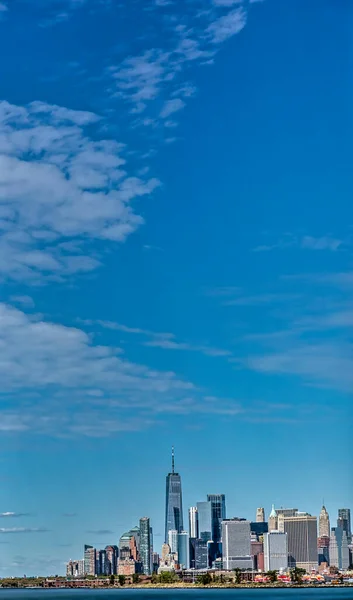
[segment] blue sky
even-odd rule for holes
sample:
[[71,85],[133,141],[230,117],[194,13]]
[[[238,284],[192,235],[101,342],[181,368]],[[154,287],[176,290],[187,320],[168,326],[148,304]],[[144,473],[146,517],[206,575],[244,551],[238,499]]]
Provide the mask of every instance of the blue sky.
[[256,506],[291,505],[318,515],[323,497],[334,521],[338,506],[350,506],[352,498],[351,440],[353,373],[352,251],[353,7],[342,0],[266,0],[262,2],[245,0],[0,0],[1,101],[0,106],[0,354],[1,412],[0,575],[63,572],[66,559],[81,557],[84,542],[100,546],[113,543],[144,514],[152,517],[157,551],[162,543],[165,475],[169,468],[171,444],[175,444],[177,468],[182,473],[185,509],[210,493],[226,493],[228,515],[254,517]]

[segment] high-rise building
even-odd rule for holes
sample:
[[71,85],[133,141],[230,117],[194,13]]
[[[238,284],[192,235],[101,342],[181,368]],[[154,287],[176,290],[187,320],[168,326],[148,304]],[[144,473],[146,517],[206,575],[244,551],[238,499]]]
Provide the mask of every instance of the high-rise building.
[[197,570],[201,570],[208,569],[209,565],[209,559],[208,542],[201,539],[192,539],[191,542],[193,546],[193,552],[194,558],[191,564],[191,567]]
[[302,568],[309,572],[313,569],[316,569],[318,564],[317,543],[317,518],[306,513],[297,513],[296,516],[283,517],[283,525],[284,533],[288,533],[288,550],[289,568],[295,567]]
[[287,534],[275,531],[271,531],[271,532],[264,534],[264,565],[265,571],[275,570],[276,571],[285,571],[288,567],[288,543]]
[[264,535],[264,533],[268,533],[269,529],[268,524],[265,520],[264,522],[251,522],[250,527],[251,525],[251,533],[257,536],[257,538]]
[[349,550],[347,536],[346,532],[340,527],[335,527],[337,528],[332,528],[331,532],[329,549],[330,561],[330,567],[336,567],[340,570],[347,570],[349,566]]
[[151,531],[150,520],[147,516],[140,519],[140,558],[142,565],[142,570],[145,575],[150,575],[152,571],[151,564]]
[[198,516],[197,507],[190,507],[189,510],[189,530],[190,538],[198,538]]
[[181,482],[181,478],[179,474],[175,472],[174,447],[172,450],[172,469],[166,478],[166,502],[165,525],[165,543],[168,543],[168,531],[175,530],[179,533],[184,529],[183,524],[182,492]]
[[235,519],[230,519],[222,522],[222,538],[223,560],[223,568],[227,570],[232,570],[236,568],[247,569],[253,569],[253,560],[251,554],[251,544],[250,521]]
[[213,542],[217,543],[221,541],[222,529],[221,522],[226,519],[226,515],[225,494],[207,494],[207,501],[211,503],[211,538]]
[[203,502],[197,502],[198,524],[198,528],[199,538],[205,540],[203,541],[208,541],[212,540],[212,504],[208,501]]
[[327,511],[325,506],[323,504],[319,517],[319,537],[330,537],[330,522],[329,515]]
[[257,523],[261,523],[265,522],[265,509],[262,507],[258,507],[256,513],[256,521]]
[[322,536],[318,538],[318,562],[319,566],[325,562],[328,566],[330,562],[329,556],[329,553],[330,537],[326,536]]
[[66,568],[66,576],[69,577],[80,577],[84,576],[84,560],[79,559],[81,560],[71,560],[67,563]]
[[93,577],[96,573],[96,549],[93,547],[89,545],[85,545],[84,548],[84,569],[85,575],[93,575]]
[[269,532],[278,530],[278,523],[277,512],[276,512],[274,504],[272,505],[272,509],[269,516],[268,523],[268,530]]
[[342,528],[346,533],[348,541],[348,543],[350,543],[352,538],[351,523],[351,514],[350,509],[346,508],[342,508],[338,510],[338,526]]
[[178,534],[178,563],[182,569],[188,569],[190,566],[189,540],[189,534],[187,531],[183,531]]
[[178,531],[176,530],[170,530],[168,533],[168,544],[170,548],[170,552],[175,555],[178,551]]
[[119,552],[118,547],[114,545],[109,545],[111,546],[106,546],[105,550],[106,552],[107,574],[110,575],[117,574],[118,558]]

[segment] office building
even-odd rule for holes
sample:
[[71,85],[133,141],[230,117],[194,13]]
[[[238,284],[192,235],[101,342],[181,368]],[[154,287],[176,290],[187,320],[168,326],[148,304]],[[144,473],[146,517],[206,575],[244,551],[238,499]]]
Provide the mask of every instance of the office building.
[[96,574],[99,575],[107,575],[107,566],[106,553],[105,548],[104,550],[100,550],[96,552]]
[[181,482],[181,478],[179,474],[175,472],[174,447],[172,450],[172,469],[166,478],[166,501],[165,524],[165,543],[168,543],[168,532],[171,530],[175,530],[179,533],[184,529],[183,524],[182,492]]
[[208,541],[212,540],[212,504],[208,500],[204,502],[198,502],[197,504],[198,522],[199,538],[205,540],[203,541]]
[[347,536],[346,531],[341,527],[336,527],[331,530],[329,550],[330,562],[330,567],[335,567],[339,569],[344,571],[348,569],[349,565],[349,550]]
[[320,513],[319,518],[319,536],[320,538],[325,537],[330,537],[330,522],[329,515],[327,511],[325,506],[323,506]]
[[84,569],[85,575],[90,575],[94,576],[96,573],[96,549],[93,547],[89,545],[85,545],[84,548]]
[[201,539],[192,539],[191,542],[193,546],[193,556],[194,554],[193,564],[190,565],[197,570],[204,570],[209,568],[209,557],[208,542]]
[[198,538],[198,518],[197,507],[190,507],[189,510],[189,532],[190,538]]
[[114,545],[105,546],[106,556],[107,574],[110,575],[117,574],[118,558],[119,554],[118,547]]
[[222,521],[226,519],[226,515],[225,494],[208,494],[207,497],[207,501],[211,503],[211,538],[213,542],[218,543],[221,541],[222,528],[221,525]]
[[306,513],[297,513],[296,516],[283,517],[283,532],[288,534],[288,551],[289,567],[292,568],[296,567],[305,569],[308,573],[313,569],[317,569],[318,564],[317,543],[317,518]]
[[187,531],[183,531],[178,534],[178,563],[181,569],[189,569],[190,565],[189,534]]
[[223,560],[223,567],[227,570],[232,570],[236,568],[247,569],[253,569],[253,560],[251,554],[251,544],[250,521],[235,519],[230,519],[222,522],[222,538]]
[[261,523],[265,522],[265,509],[262,507],[258,508],[257,507],[256,516],[256,521],[257,523]]
[[329,557],[329,553],[330,537],[326,536],[322,536],[318,538],[318,562],[319,566],[323,564],[329,565],[330,561]]
[[262,542],[255,539],[256,540],[251,540],[251,555],[253,559],[253,562],[254,570],[264,570],[263,553],[263,544]]
[[278,523],[277,514],[274,505],[272,505],[272,509],[269,516],[268,523],[268,530],[269,532],[278,530]]
[[263,544],[264,552],[264,567],[265,571],[286,571],[288,567],[288,543],[287,534],[275,531],[271,531],[271,532],[264,534],[264,540]]
[[338,510],[338,526],[342,528],[346,533],[348,541],[348,543],[351,543],[352,538],[351,523],[351,514],[350,509],[346,508],[342,508]]
[[84,560],[79,559],[81,560],[71,560],[67,563],[66,568],[66,576],[69,577],[83,577],[84,575]]
[[140,560],[142,564],[142,572],[146,575],[150,575],[152,571],[151,558],[152,560],[151,549],[151,531],[150,520],[147,516],[140,519]]
[[170,548],[170,553],[173,554],[177,554],[178,550],[178,534],[177,530],[170,530],[168,533],[168,544]]

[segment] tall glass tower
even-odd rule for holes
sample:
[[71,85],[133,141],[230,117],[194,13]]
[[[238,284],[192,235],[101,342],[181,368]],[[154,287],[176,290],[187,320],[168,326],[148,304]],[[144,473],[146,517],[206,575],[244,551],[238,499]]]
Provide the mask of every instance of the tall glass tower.
[[166,502],[165,525],[165,543],[168,543],[168,531],[175,530],[179,533],[184,530],[183,523],[182,494],[181,479],[180,475],[175,472],[174,455],[174,448],[172,448],[172,469],[166,478]]
[[220,542],[222,534],[222,523],[226,518],[225,494],[208,494],[207,497],[207,501],[211,503],[212,532],[212,540],[215,542]]
[[147,575],[151,575],[151,533],[150,520],[147,516],[140,519],[140,555],[143,568],[143,574]]

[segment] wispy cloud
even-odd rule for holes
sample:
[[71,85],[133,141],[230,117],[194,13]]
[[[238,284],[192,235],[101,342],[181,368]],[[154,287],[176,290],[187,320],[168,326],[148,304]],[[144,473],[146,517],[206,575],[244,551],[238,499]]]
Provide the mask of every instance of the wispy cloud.
[[179,98],[175,98],[175,99],[168,100],[164,105],[161,111],[160,116],[164,119],[177,112],[181,110],[185,107],[185,102]]
[[42,528],[31,528],[19,527],[15,527],[13,528],[0,528],[0,534],[11,534],[32,533],[45,533],[49,531],[48,529]]
[[206,31],[210,36],[213,43],[215,44],[219,44],[223,42],[237,34],[245,27],[247,19],[246,13],[243,8],[237,8],[224,15],[221,16],[209,25]]
[[11,296],[10,300],[15,304],[19,304],[25,307],[30,308],[34,308],[35,304],[33,300],[30,296],[24,295],[18,295],[14,296]]
[[26,513],[8,512],[2,512],[4,513],[0,513],[0,518],[16,518],[20,517],[29,516],[30,514],[31,513]]
[[178,341],[173,333],[167,332],[154,332],[150,330],[136,327],[131,327],[115,322],[100,320],[95,321],[89,320],[81,320],[79,321],[86,325],[98,325],[106,329],[120,331],[124,333],[137,335],[151,338],[150,340],[141,342],[146,346],[170,350],[182,350],[196,352],[200,352],[207,356],[222,357],[231,356],[231,352],[227,350],[214,347],[210,345],[195,344],[191,344],[187,342]]
[[287,234],[275,242],[257,246],[252,250],[255,252],[267,252],[278,249],[295,248],[300,248],[304,250],[323,251],[336,251],[350,243],[346,240],[337,238],[330,235],[326,235],[317,237],[308,235],[300,236],[292,234]]

